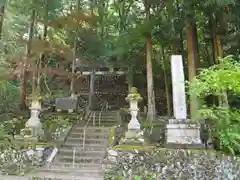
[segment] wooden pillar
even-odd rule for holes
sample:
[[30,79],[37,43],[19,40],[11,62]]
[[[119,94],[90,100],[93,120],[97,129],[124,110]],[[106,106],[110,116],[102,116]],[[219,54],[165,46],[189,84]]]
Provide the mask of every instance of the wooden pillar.
[[88,101],[88,109],[91,110],[93,109],[93,99],[95,87],[95,70],[93,70],[90,75],[90,87]]

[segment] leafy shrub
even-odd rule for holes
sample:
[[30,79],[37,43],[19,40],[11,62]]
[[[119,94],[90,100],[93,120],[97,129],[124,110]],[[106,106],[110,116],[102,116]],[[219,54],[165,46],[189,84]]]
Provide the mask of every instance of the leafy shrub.
[[131,118],[131,116],[129,112],[130,112],[129,109],[125,108],[121,108],[120,110],[121,124],[124,125],[128,124]]
[[16,86],[11,83],[8,82],[7,84],[0,88],[0,114],[8,113],[12,112],[18,107],[20,98],[20,92],[19,87]]
[[5,121],[4,122],[2,125],[4,129],[4,130],[7,134],[12,136],[17,135],[19,135],[22,128],[23,129],[25,126],[26,120],[13,118],[14,119]]
[[31,155],[27,155],[26,152],[26,150],[22,149],[20,149],[22,148],[13,142],[15,141],[5,141],[1,144],[0,149],[0,171],[2,175],[23,175],[30,170],[34,168],[34,166],[39,165],[41,161],[36,155],[36,154]]
[[230,108],[228,102],[226,103],[227,99],[228,101],[227,93],[231,92],[232,95],[239,96],[240,94],[240,63],[235,61],[232,56],[228,56],[223,59],[219,60],[222,62],[218,65],[216,65],[207,69],[203,69],[197,77],[195,81],[190,84],[190,95],[196,95],[203,100],[210,95],[222,98],[225,97],[225,104],[220,101],[218,106],[214,105],[207,105],[203,103],[202,106],[196,115],[195,119],[200,120],[202,116],[210,121],[211,129],[210,127],[212,136],[218,137],[220,138],[221,148],[230,152],[234,153],[239,152],[240,146],[240,113],[239,109]]
[[68,127],[69,123],[70,125],[71,123],[70,119],[62,117],[63,116],[58,116],[54,117],[51,117],[43,121],[43,125],[45,137],[46,140],[50,140],[59,138],[66,127]]

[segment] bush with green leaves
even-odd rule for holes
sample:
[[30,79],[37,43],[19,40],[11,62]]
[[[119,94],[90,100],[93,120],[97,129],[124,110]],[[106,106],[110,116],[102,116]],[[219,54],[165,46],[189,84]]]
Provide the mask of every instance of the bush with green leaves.
[[240,110],[236,108],[231,108],[228,103],[221,103],[221,101],[217,104],[207,105],[204,101],[207,97],[211,96],[216,97],[227,97],[224,101],[228,100],[230,95],[232,96],[239,97],[240,93],[240,63],[234,60],[233,56],[228,56],[220,60],[220,64],[211,67],[207,69],[202,69],[200,73],[196,78],[190,85],[190,95],[198,96],[202,103],[200,108],[194,119],[199,120],[203,118],[209,120],[210,128],[212,136],[216,136],[220,138],[221,147],[222,149],[232,153],[239,152],[240,146]]
[[0,113],[2,114],[6,113],[10,113],[12,112],[18,107],[20,98],[20,91],[19,87],[18,87],[12,83],[8,82],[7,83],[3,83],[5,84],[0,88]]
[[72,122],[71,123],[70,119],[62,116],[54,116],[52,117],[47,119],[43,121],[43,126],[45,133],[45,139],[48,140],[58,139],[61,135]]
[[[7,134],[12,137],[16,136],[14,135],[19,135],[22,128],[23,129],[25,126],[26,120],[22,119],[18,119],[14,118],[13,119],[4,121],[0,126],[4,131]],[[1,139],[1,134],[0,137]]]

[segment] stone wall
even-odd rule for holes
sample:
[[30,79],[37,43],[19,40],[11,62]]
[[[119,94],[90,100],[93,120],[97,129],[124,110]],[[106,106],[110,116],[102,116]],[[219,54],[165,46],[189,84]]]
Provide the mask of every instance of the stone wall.
[[216,152],[212,150],[205,151],[207,150],[172,149],[168,149],[145,146],[139,147],[141,146],[130,147],[132,146],[116,146],[108,151],[108,155],[106,161],[106,171],[105,180],[116,179],[124,179],[122,180],[131,179],[137,177],[142,180],[144,179],[149,180],[185,180],[189,179],[194,180],[218,180],[222,179],[227,180],[239,180],[240,174],[240,158],[234,157],[225,156]]

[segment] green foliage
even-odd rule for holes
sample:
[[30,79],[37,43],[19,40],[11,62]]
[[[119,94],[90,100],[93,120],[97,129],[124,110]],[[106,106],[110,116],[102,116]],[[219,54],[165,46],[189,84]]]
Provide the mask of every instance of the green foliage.
[[4,127],[2,125],[0,128],[0,141],[5,141],[7,139],[8,135],[8,134]]
[[61,137],[62,131],[65,129],[72,123],[70,119],[69,118],[65,118],[62,116],[57,116],[55,117],[53,116],[46,119],[43,122],[43,126],[46,138],[45,136],[46,141],[47,140],[57,139],[57,138]]
[[22,128],[23,129],[25,126],[26,120],[13,118],[12,120],[8,120],[3,123],[4,128],[7,133],[8,134],[13,136],[15,135],[19,135]]
[[19,87],[16,86],[11,83],[8,82],[5,88],[1,88],[0,91],[0,111],[1,115],[5,113],[10,113],[17,109],[17,108],[19,104],[20,96],[19,97],[20,93]]
[[219,64],[206,69],[203,69],[195,81],[191,85],[191,93],[203,98],[207,97],[209,95],[222,95],[223,92],[226,92],[230,91],[234,94],[239,94],[240,92],[240,63],[236,61],[234,61],[232,56],[228,56],[223,59],[221,59],[221,63]]
[[[196,94],[198,97],[203,99],[210,95],[221,96],[225,92],[230,92],[235,95],[240,96],[240,63],[234,61],[233,56],[228,56],[220,60],[221,64],[213,66],[207,69],[202,70],[195,80],[190,86],[190,95]],[[204,103],[196,115],[196,119],[201,119],[201,117],[210,120],[211,126],[212,136],[219,136],[220,138],[222,148],[232,153],[239,152],[240,146],[240,110],[231,108],[223,107],[221,105],[217,106],[208,106]]]

